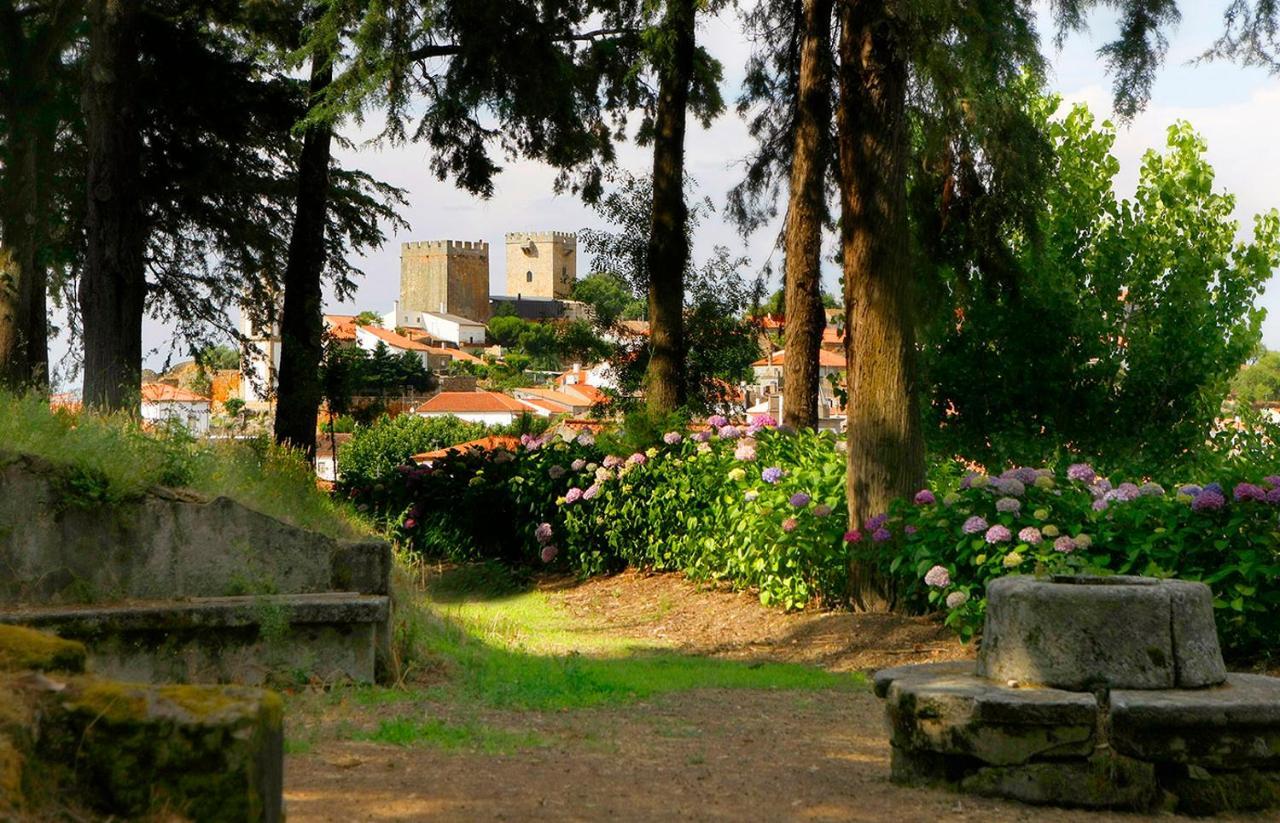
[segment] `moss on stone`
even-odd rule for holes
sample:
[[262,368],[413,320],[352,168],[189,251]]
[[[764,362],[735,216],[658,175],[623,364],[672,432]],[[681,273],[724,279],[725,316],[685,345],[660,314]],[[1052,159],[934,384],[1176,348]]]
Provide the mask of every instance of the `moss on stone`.
[[12,813],[21,812],[25,806],[23,787],[23,756],[7,735],[0,734],[0,813]]
[[51,634],[19,626],[0,625],[0,671],[36,670],[41,671],[84,672],[86,650],[83,644],[63,639]]

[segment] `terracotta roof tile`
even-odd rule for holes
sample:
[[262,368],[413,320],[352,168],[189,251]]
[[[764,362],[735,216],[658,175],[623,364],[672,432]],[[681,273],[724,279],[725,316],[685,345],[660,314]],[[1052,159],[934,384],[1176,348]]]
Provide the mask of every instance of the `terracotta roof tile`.
[[210,403],[209,398],[200,395],[190,391],[161,383],[147,382],[141,385],[141,399],[145,402],[199,402]]
[[[845,360],[842,356],[824,349],[819,349],[819,366],[824,367],[837,368],[841,369],[845,368]],[[752,366],[756,367],[785,365],[785,350],[779,350],[754,362]]]
[[483,391],[473,392],[441,392],[417,407],[414,412],[420,413],[498,412],[527,412],[528,408],[516,399],[500,393]]

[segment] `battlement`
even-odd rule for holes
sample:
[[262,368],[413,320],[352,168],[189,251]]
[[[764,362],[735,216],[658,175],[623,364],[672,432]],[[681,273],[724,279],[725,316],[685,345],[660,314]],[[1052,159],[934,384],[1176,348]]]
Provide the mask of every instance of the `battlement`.
[[507,233],[505,237],[508,244],[515,243],[538,242],[550,242],[559,241],[568,245],[576,245],[576,232],[545,231],[543,232],[517,232]]
[[419,241],[405,242],[401,244],[402,254],[414,252],[444,252],[452,254],[489,255],[489,242],[483,241],[435,240],[430,241]]

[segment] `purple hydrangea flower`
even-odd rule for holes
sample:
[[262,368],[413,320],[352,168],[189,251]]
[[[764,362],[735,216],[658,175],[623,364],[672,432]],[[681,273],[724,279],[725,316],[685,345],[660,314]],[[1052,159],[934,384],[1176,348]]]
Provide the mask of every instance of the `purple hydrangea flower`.
[[1083,463],[1078,463],[1070,465],[1067,472],[1068,479],[1091,484],[1097,476],[1095,471],[1089,464]]
[[543,522],[536,527],[535,532],[535,537],[540,544],[544,544],[550,541],[553,533],[552,527],[550,523]]
[[904,533],[908,535],[913,535],[918,532],[918,528],[914,525],[909,525],[904,526]]
[[1026,485],[1030,485],[1034,483],[1038,476],[1035,469],[1027,467],[1010,468],[1003,472],[1000,477],[1003,479],[1014,479],[1019,481]]
[[1225,497],[1218,491],[1205,487],[1199,494],[1194,497],[1191,506],[1193,511],[1220,510],[1225,504]]
[[1028,526],[1019,531],[1018,536],[1018,540],[1029,545],[1039,545],[1043,539],[1041,532],[1035,527]]
[[548,476],[554,480],[559,479],[565,475],[566,471],[564,467],[559,465],[553,465],[548,470]]
[[574,471],[580,471],[586,466],[587,462],[585,459],[580,458],[575,460],[571,463],[571,469]]
[[1214,482],[1204,485],[1203,491],[1212,491],[1225,496],[1225,492],[1221,484]]
[[1280,485],[1267,491],[1266,496],[1266,502],[1273,505],[1280,505]]
[[818,504],[812,511],[813,515],[817,517],[824,518],[828,516],[832,513],[832,506],[825,504]]
[[807,506],[811,500],[811,498],[809,494],[802,492],[797,492],[790,497],[789,502],[793,507],[800,508]]
[[557,555],[558,551],[557,547],[553,545],[545,545],[540,552],[540,556],[543,563],[551,563]]
[[1165,489],[1160,484],[1150,481],[1143,484],[1139,490],[1139,495],[1144,497],[1151,496],[1165,496]]
[[679,432],[673,431],[663,434],[663,441],[669,445],[676,445],[682,442],[683,438]]
[[584,491],[580,488],[574,487],[569,489],[565,496],[566,503],[572,504],[577,502],[583,497]]
[[582,499],[585,500],[591,500],[598,496],[602,489],[601,485],[598,483],[594,483],[583,492]]
[[792,532],[797,528],[799,524],[797,519],[793,517],[787,517],[782,523],[782,527],[783,531],[788,533]]
[[997,500],[995,506],[997,511],[1001,513],[1016,513],[1020,511],[1021,507],[1021,502],[1015,498],[1011,497],[1002,497]]
[[596,441],[595,436],[591,431],[585,431],[577,436],[577,441],[580,445],[587,446],[594,445]]
[[1009,541],[1012,537],[1010,530],[1001,524],[991,526],[986,532],[985,537],[986,543],[995,544]]
[[935,565],[926,572],[924,578],[924,582],[929,586],[935,588],[944,588],[950,585],[951,580],[948,569],[940,565]]
[[1103,511],[1107,509],[1110,503],[1104,498],[1100,498],[1093,501],[1091,508],[1095,511]]
[[729,440],[734,440],[741,436],[741,431],[736,426],[730,425],[722,426],[718,431],[719,437]]
[[888,514],[882,513],[874,516],[865,523],[865,530],[874,532],[879,529],[888,522]]
[[988,527],[987,521],[980,516],[975,515],[967,519],[962,526],[962,530],[967,534],[974,534],[986,531]]
[[1022,497],[1025,493],[1025,486],[1020,480],[1013,478],[996,478],[992,483],[992,487],[1000,493],[1016,497]]
[[857,530],[849,530],[843,536],[843,538],[846,543],[854,543],[861,542],[862,538],[862,534]]
[[766,414],[762,414],[757,416],[751,423],[751,428],[757,429],[777,428],[777,420],[770,415]]
[[916,505],[928,505],[936,503],[936,498],[932,491],[926,489],[922,489],[915,494],[913,500]]
[[764,469],[761,474],[762,480],[767,483],[772,484],[778,483],[784,475],[782,468],[770,466]]
[[1194,484],[1186,484],[1178,488],[1178,493],[1188,495],[1193,497],[1199,494],[1202,490],[1201,486]]
[[1125,482],[1116,487],[1110,494],[1112,495],[1111,499],[1117,500],[1123,502],[1128,502],[1134,500],[1140,495],[1140,488],[1135,484],[1131,482]]
[[1249,483],[1238,483],[1234,489],[1233,494],[1235,501],[1264,501],[1266,497],[1266,491],[1257,485]]
[[714,415],[706,419],[707,424],[713,428],[718,429],[728,424],[728,419],[722,415]]
[[892,535],[887,528],[882,527],[875,530],[872,534],[872,540],[876,542],[884,542],[890,540]]
[[1053,548],[1055,551],[1066,554],[1073,552],[1076,547],[1074,540],[1068,536],[1061,536],[1054,541]]
[[1272,488],[1280,488],[1280,475],[1270,475],[1263,478],[1264,483]]
[[711,438],[711,431],[699,431],[691,435],[691,439],[697,442],[702,443],[708,442]]

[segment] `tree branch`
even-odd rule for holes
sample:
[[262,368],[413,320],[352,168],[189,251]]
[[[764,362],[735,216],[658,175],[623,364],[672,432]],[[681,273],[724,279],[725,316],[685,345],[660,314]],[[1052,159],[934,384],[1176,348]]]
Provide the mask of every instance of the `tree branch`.
[[[459,44],[432,44],[423,46],[408,52],[404,58],[411,60],[418,60],[455,55],[461,52],[462,48]],[[618,27],[614,28],[601,28],[576,34],[553,38],[553,42],[568,42],[589,41],[604,37],[628,34],[635,34],[637,30],[629,27]]]

